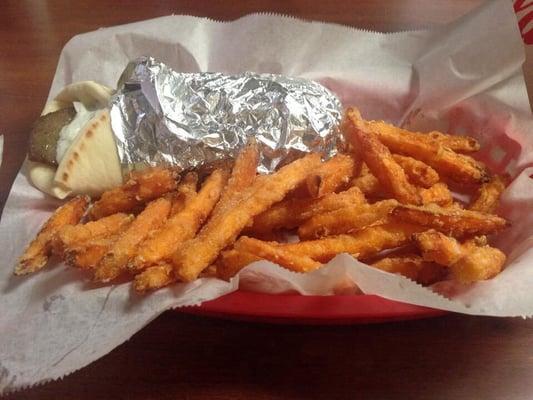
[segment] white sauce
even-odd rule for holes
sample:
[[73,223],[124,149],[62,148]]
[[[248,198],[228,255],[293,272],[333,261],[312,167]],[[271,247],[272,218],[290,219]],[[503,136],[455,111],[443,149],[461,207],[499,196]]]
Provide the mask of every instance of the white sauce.
[[93,118],[97,111],[88,111],[83,104],[79,102],[74,102],[73,104],[76,111],[76,116],[71,122],[63,127],[60,132],[57,144],[56,156],[56,160],[59,165],[68,149],[80,133],[82,128]]

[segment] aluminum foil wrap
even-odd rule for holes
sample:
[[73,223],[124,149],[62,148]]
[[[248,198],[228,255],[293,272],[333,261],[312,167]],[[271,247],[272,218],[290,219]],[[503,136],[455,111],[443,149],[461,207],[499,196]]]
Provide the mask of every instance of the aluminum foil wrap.
[[169,164],[185,169],[235,156],[251,137],[255,137],[260,151],[260,164],[257,170],[262,173],[272,172],[280,163],[298,153],[315,151],[320,152],[327,158],[336,152],[342,111],[340,102],[331,92],[318,83],[304,79],[270,74],[259,74],[248,72],[236,75],[228,75],[220,73],[180,73],[149,57],[143,57],[130,63],[126,68],[119,81],[118,90],[111,100],[111,118],[121,163],[127,169],[140,165],[152,165]]

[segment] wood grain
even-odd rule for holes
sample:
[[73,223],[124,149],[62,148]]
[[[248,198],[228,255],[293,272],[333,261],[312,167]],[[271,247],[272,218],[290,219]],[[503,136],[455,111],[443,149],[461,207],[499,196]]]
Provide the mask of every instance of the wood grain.
[[[109,355],[58,382],[54,382],[6,397],[10,399],[263,399],[363,398],[380,399],[530,399],[533,387],[533,322],[519,319],[480,318],[454,315],[427,320],[374,325],[337,327],[285,326],[236,322],[189,316],[169,311]],[[30,1],[4,0],[0,7],[0,133],[5,135],[4,161],[0,173],[0,204],[2,208],[13,180],[25,155],[28,132],[45,101],[62,47],[73,35],[99,28],[173,13],[206,16],[215,19],[230,20],[251,12],[274,12],[293,15],[304,19],[328,21],[366,29],[392,31],[432,26],[453,20],[480,4],[481,0],[428,1],[424,0],[384,1],[345,0],[333,2],[314,2],[309,0],[224,2],[203,0],[140,2],[129,0]]]
[[110,354],[59,382],[51,383],[8,398],[22,400],[45,399],[132,399],[185,399],[189,400],[212,399],[426,399],[439,400],[462,399],[530,399],[533,388],[533,363],[531,351],[533,344],[533,325],[523,320],[450,316],[426,320],[370,325],[335,327],[301,327],[225,321],[170,313],[166,313]]

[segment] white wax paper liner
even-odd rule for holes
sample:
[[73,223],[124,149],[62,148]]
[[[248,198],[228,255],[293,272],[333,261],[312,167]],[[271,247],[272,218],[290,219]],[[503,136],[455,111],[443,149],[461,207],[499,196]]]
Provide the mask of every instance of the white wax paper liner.
[[253,263],[229,283],[214,279],[204,279],[188,284],[178,284],[145,297],[137,296],[126,283],[109,286],[96,286],[88,282],[80,271],[56,265],[30,277],[13,277],[12,272],[16,259],[58,203],[33,188],[28,182],[23,169],[17,177],[5,207],[0,227],[0,239],[4,254],[0,278],[0,393],[15,390],[62,377],[101,357],[126,340],[165,310],[199,303],[236,290],[240,280],[247,289],[275,293],[294,291],[304,294],[331,295],[355,282],[362,291],[405,302],[470,314],[508,316],[530,316],[533,309],[533,229],[533,134],[529,104],[521,71],[524,55],[514,15],[507,0],[486,2],[481,8],[453,23],[435,30],[384,34],[272,15],[251,15],[229,23],[222,23],[194,17],[172,16],[96,31],[74,37],[63,50],[50,93],[50,99],[66,84],[81,80],[95,80],[113,87],[127,61],[142,55],[152,55],[179,71],[266,72],[300,76],[318,80],[337,93],[343,103],[358,105],[366,118],[379,118],[423,129],[440,129],[456,133],[469,133],[479,138],[485,147],[481,157],[497,171],[507,170],[516,178],[503,195],[501,211],[514,225],[498,238],[498,243],[509,255],[510,265],[495,279],[469,287],[445,286],[439,288],[454,300],[447,299],[404,278],[372,269],[346,255],[339,255],[322,269],[306,275],[293,273],[266,262]]

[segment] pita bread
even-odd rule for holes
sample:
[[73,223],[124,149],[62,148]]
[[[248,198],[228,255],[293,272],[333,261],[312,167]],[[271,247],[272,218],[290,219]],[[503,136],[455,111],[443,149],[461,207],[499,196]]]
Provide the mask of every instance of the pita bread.
[[28,176],[33,185],[43,192],[60,199],[66,198],[71,192],[68,188],[64,188],[59,185],[54,184],[54,179],[57,169],[52,166],[42,163],[27,160]]
[[54,186],[68,188],[72,194],[87,194],[91,196],[99,196],[105,191],[120,185],[123,183],[121,167],[113,134],[111,127],[109,111],[105,109],[100,111],[82,128],[81,132],[67,151],[56,171],[54,178]]
[[[61,163],[57,169],[45,164],[28,161],[28,169],[30,181],[40,190],[57,198],[62,199],[71,194],[83,194],[98,195],[112,186],[116,186],[122,184],[122,176],[117,152],[110,124],[109,114],[106,110],[104,120],[99,120],[101,112],[85,125],[80,134],[66,153]],[[51,101],[46,104],[41,115],[44,115],[71,106],[74,101],[84,103],[86,108],[95,109],[106,107],[113,92],[111,88],[104,86],[92,81],[83,81],[68,85]],[[93,124],[97,124],[95,129],[89,129]],[[71,151],[76,145],[77,151]],[[86,134],[90,130],[92,134]]]
[[92,110],[106,107],[113,92],[111,88],[99,84],[93,81],[82,81],[68,85],[51,101],[46,104],[41,114],[41,115],[45,115],[63,108],[69,107],[73,102],[79,102],[83,103],[85,107]]

